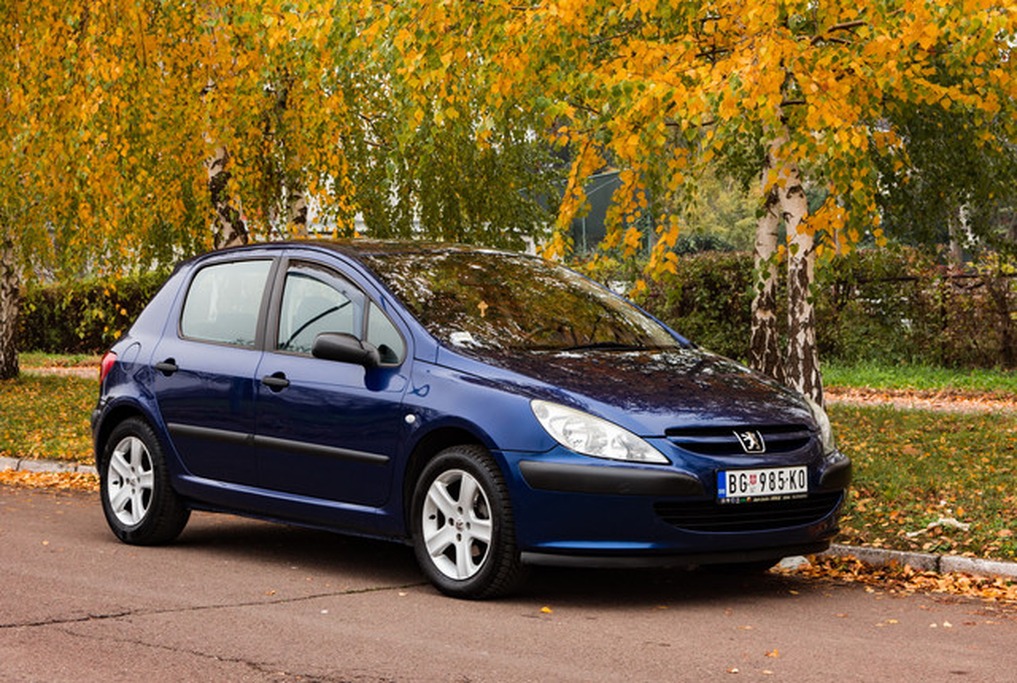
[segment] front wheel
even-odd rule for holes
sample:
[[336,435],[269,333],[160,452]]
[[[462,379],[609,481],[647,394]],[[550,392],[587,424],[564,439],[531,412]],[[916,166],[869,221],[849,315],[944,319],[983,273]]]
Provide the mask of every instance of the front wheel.
[[169,542],[178,536],[186,524],[190,513],[171,486],[163,452],[155,433],[149,425],[139,418],[130,418],[118,425],[107,440],[100,463],[100,494],[106,520],[114,534],[125,543],[140,545],[151,545]]
[[448,448],[440,453],[425,467],[416,484],[411,511],[414,550],[421,569],[439,590],[452,597],[475,599],[496,597],[511,590],[522,577],[522,567],[515,541],[514,523],[507,489],[498,467],[486,450],[479,446],[465,445]]

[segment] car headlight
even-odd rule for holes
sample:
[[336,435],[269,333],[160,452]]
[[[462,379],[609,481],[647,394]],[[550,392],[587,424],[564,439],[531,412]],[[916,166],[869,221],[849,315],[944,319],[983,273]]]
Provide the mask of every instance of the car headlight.
[[531,408],[539,423],[552,438],[564,447],[581,454],[594,457],[633,462],[663,464],[671,464],[665,456],[644,440],[621,427],[601,418],[558,404],[540,400],[531,400]]
[[817,403],[809,397],[804,397],[819,428],[821,442],[825,456],[836,450],[836,445],[831,424],[828,416],[825,410]]

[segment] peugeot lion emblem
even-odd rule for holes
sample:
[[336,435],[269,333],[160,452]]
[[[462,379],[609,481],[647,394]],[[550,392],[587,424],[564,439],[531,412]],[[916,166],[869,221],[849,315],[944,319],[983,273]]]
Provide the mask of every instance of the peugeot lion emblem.
[[752,430],[739,431],[735,429],[734,433],[738,440],[744,452],[748,454],[758,454],[767,452],[765,442],[760,432]]

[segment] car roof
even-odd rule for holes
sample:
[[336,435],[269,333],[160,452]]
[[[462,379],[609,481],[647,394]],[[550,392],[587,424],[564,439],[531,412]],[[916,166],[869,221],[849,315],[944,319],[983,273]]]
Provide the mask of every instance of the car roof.
[[510,254],[507,251],[449,242],[374,239],[368,238],[340,239],[324,239],[312,238],[283,241],[255,242],[241,246],[209,253],[223,253],[263,249],[308,248],[317,248],[334,251],[357,259],[364,257],[398,254],[404,255],[417,254],[460,253],[493,253]]

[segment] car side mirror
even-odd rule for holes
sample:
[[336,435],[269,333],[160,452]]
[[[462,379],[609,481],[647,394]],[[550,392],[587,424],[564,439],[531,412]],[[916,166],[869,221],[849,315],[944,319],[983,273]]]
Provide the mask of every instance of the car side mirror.
[[327,360],[359,364],[367,368],[377,367],[380,363],[380,355],[376,346],[347,333],[326,332],[316,335],[312,345],[312,356]]

